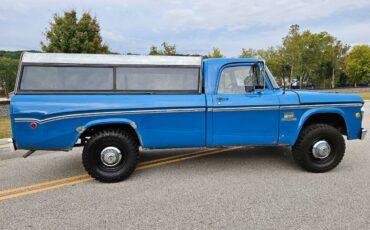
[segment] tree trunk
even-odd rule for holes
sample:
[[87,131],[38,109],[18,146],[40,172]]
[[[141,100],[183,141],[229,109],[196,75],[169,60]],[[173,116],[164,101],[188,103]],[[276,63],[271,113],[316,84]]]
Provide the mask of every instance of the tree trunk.
[[332,71],[332,88],[335,88],[335,70],[333,66]]
[[293,64],[291,67],[291,71],[289,79],[289,83],[288,81],[289,84],[289,87],[287,88],[291,88],[291,83],[293,75]]
[[302,89],[302,82],[304,78],[304,74],[302,73],[300,74],[299,83],[299,89]]

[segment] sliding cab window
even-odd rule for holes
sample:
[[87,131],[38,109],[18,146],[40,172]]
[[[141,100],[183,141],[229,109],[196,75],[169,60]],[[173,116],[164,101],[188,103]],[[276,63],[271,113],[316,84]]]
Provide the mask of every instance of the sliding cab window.
[[113,68],[105,67],[68,67],[34,66],[24,66],[19,89],[27,91],[74,91],[113,90],[114,85]]
[[191,92],[195,93],[199,92],[199,68],[187,67],[118,67],[116,70],[116,84],[117,90],[124,91],[133,91],[156,92],[164,92],[168,91],[175,92]]

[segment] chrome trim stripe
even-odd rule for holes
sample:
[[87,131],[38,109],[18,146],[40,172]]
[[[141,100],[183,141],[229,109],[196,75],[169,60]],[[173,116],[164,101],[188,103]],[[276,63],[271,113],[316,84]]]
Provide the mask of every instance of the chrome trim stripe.
[[294,109],[311,108],[319,108],[326,107],[330,108],[337,107],[360,107],[364,104],[360,103],[338,103],[336,104],[324,104],[306,105],[292,105],[280,106],[280,109]]
[[15,118],[15,122],[32,122],[40,124],[43,124],[48,122],[66,119],[75,118],[87,117],[104,116],[122,115],[135,114],[147,114],[168,113],[174,113],[195,112],[206,112],[205,108],[188,108],[186,109],[163,109],[141,110],[132,110],[126,111],[104,112],[88,113],[78,114],[74,114],[59,116],[57,116],[41,120],[32,118]]
[[218,112],[231,111],[244,111],[261,110],[265,110],[286,109],[300,109],[317,108],[328,107],[326,108],[339,107],[360,107],[363,105],[360,103],[344,103],[340,104],[326,104],[306,105],[296,105],[276,106],[259,106],[239,107],[214,107],[208,108],[208,111]]
[[279,109],[279,106],[258,106],[254,107],[228,107],[216,108],[218,107],[209,108],[208,111],[218,112],[222,112],[227,111],[225,112],[232,111],[246,111],[263,110],[275,110]]

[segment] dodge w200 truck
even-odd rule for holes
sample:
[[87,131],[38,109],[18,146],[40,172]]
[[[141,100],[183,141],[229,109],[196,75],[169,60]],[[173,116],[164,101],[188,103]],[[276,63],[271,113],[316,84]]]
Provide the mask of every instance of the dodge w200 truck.
[[139,159],[139,148],[151,149],[197,147],[238,146],[263,145],[274,146],[284,145],[291,146],[294,159],[304,169],[311,172],[324,172],[332,169],[338,165],[342,159],[345,151],[344,135],[349,140],[365,138],[366,130],[362,128],[363,101],[358,95],[349,95],[286,90],[280,88],[262,59],[256,58],[224,58],[203,60],[199,57],[133,56],[111,55],[29,53],[24,53],[21,59],[16,89],[11,99],[11,119],[13,135],[13,147],[28,150],[27,156],[36,150],[69,150],[76,146],[84,146],[82,157],[84,167],[91,176],[102,182],[117,182],[125,179],[134,171]]

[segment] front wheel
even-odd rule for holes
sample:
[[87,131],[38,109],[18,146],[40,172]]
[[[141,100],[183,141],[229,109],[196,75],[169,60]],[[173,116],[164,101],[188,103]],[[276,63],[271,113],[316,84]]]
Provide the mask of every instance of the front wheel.
[[340,163],[343,158],[345,150],[345,142],[343,137],[341,133],[335,128],[329,125],[325,124],[314,124],[308,126],[304,128],[299,136],[297,141],[293,147],[292,150],[294,160],[303,168],[308,171],[313,172],[325,172],[330,170],[336,167]]
[[83,164],[89,175],[101,182],[118,182],[123,180],[130,176],[134,171],[138,162],[139,158],[138,146],[131,136],[127,133],[120,130],[104,130],[97,133],[93,136],[91,138],[85,146],[82,155]]

